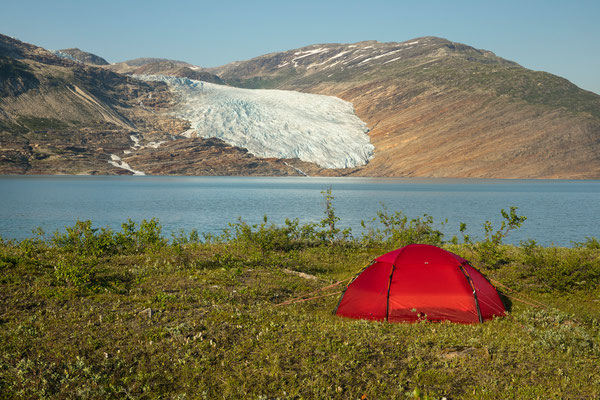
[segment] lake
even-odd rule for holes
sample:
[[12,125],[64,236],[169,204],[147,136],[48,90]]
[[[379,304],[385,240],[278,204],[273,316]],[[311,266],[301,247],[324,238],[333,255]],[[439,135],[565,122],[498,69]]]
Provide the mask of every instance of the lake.
[[510,233],[505,242],[518,244],[520,240],[533,239],[544,245],[570,246],[573,241],[584,241],[586,236],[600,237],[600,181],[444,179],[422,179],[267,177],[169,177],[135,176],[0,176],[0,236],[5,239],[33,237],[32,228],[41,227],[48,235],[71,225],[78,219],[92,221],[95,227],[108,226],[119,231],[121,223],[130,218],[136,221],[157,217],[161,222],[165,236],[180,230],[219,233],[239,217],[250,223],[260,222],[265,214],[275,223],[281,223],[287,218],[298,218],[302,222],[317,222],[323,218],[324,198],[321,192],[330,187],[335,198],[334,206],[342,227],[351,227],[355,236],[360,233],[360,221],[371,219],[384,204],[390,212],[403,211],[410,219],[427,214],[433,216],[436,227],[441,227],[441,222],[448,219],[443,229],[447,239],[459,234],[459,223],[465,222],[471,235],[483,237],[482,224],[488,219],[497,227],[501,222],[500,210],[518,206],[518,214],[528,218],[523,227]]

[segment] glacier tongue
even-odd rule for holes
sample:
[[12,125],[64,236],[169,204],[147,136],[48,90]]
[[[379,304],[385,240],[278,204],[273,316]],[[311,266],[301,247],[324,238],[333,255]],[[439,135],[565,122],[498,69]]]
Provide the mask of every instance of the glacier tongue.
[[366,124],[355,115],[352,104],[335,97],[302,93],[293,91],[257,89],[243,89],[176,77],[156,75],[135,75],[139,79],[165,82],[181,97],[176,116],[190,121],[192,129],[202,138],[217,137],[232,145],[245,148],[251,153],[260,157],[295,158],[314,163],[325,168],[344,168],[364,165],[372,158],[374,149],[368,138]]

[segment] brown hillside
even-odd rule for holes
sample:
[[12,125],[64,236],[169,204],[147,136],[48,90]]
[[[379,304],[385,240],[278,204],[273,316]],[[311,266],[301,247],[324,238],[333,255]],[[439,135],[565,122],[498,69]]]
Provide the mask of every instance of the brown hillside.
[[[99,67],[65,59],[43,49],[0,34],[0,173],[18,173],[119,174],[128,172],[109,163],[116,155],[136,169],[155,174],[268,175],[299,174],[297,168],[311,175],[600,179],[600,96],[583,90],[564,79],[547,73],[528,70],[491,52],[433,37],[420,38],[400,43],[361,42],[353,44],[321,44],[263,56],[210,69],[201,68],[184,62],[161,59],[140,59]],[[298,160],[259,159],[238,148],[210,139],[186,139],[180,135],[189,128],[189,124],[172,116],[178,100],[164,83],[143,82],[123,74],[163,74],[251,88],[277,88],[336,96],[353,103],[357,115],[368,124],[370,138],[375,147],[375,157],[365,167],[343,170],[326,170]],[[88,54],[79,50],[71,53],[84,58]]]
[[376,149],[374,160],[354,174],[368,176],[483,177],[488,178],[600,178],[600,96],[580,89],[566,80],[546,73],[531,71],[496,56],[492,53],[442,39],[427,37],[400,43],[361,42],[352,45],[326,44],[262,56],[245,62],[237,62],[211,70],[231,84],[248,87],[282,88],[336,96],[353,103],[357,114],[371,128],[370,137]]

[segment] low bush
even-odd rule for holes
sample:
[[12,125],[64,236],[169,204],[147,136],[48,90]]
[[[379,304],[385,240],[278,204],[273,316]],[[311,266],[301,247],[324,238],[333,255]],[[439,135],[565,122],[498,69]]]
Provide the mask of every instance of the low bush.
[[598,286],[600,278],[600,255],[598,250],[585,247],[565,248],[544,248],[531,241],[522,245],[522,261],[524,266],[543,286],[547,291],[556,290],[564,291],[576,289],[590,289]]
[[97,260],[91,257],[85,257],[74,255],[75,256],[62,257],[55,261],[54,268],[54,276],[59,284],[80,288],[90,288],[95,277],[96,271]]
[[433,218],[426,214],[422,217],[410,219],[400,211],[389,213],[384,205],[383,210],[377,212],[377,216],[367,222],[361,220],[361,225],[365,230],[361,239],[364,244],[369,245],[383,245],[394,247],[400,247],[415,243],[429,244],[440,246],[444,243],[443,238],[443,233],[439,230],[433,227]]
[[122,225],[122,231],[114,233],[110,228],[92,228],[92,222],[88,220],[84,221],[78,221],[71,227],[66,227],[66,233],[56,232],[51,240],[53,245],[66,251],[82,255],[97,256],[121,253],[126,254],[158,250],[167,244],[167,240],[161,236],[162,227],[156,218],[149,220],[143,220],[137,228],[135,222],[130,219]]

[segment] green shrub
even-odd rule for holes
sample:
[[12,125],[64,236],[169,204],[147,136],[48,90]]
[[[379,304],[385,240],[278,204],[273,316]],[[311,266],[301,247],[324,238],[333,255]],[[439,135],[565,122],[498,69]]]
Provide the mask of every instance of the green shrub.
[[312,223],[301,225],[298,219],[286,219],[283,226],[268,223],[268,217],[264,215],[262,223],[251,225],[239,218],[237,223],[229,223],[229,229],[225,230],[223,235],[217,237],[209,235],[204,236],[210,241],[226,242],[230,240],[241,243],[258,247],[264,253],[271,251],[288,251],[296,249],[326,245],[332,245],[350,242],[352,240],[350,228],[340,229],[337,224],[339,219],[333,206],[334,197],[331,193],[331,189],[322,192],[325,198],[325,217],[318,224]]
[[483,240],[475,244],[470,243],[470,238],[463,233],[466,229],[466,224],[461,224],[461,231],[465,239],[465,243],[469,243],[477,253],[481,262],[486,264],[491,268],[497,268],[499,265],[507,262],[505,249],[502,245],[502,241],[511,231],[520,227],[528,217],[522,216],[518,216],[516,212],[517,208],[513,206],[508,213],[502,208],[501,213],[504,220],[501,223],[500,227],[495,231],[490,221],[486,221],[483,226],[484,228],[485,236]]
[[88,220],[83,221],[77,220],[75,224],[71,227],[66,227],[66,233],[55,232],[52,241],[54,245],[67,251],[82,255],[99,256],[106,254],[111,254],[117,251],[116,245],[112,231],[107,228],[97,229],[99,228],[92,228],[92,222]]
[[126,222],[122,224],[122,231],[115,235],[115,238],[117,245],[126,251],[131,252],[138,253],[146,251],[155,251],[163,247],[167,244],[167,240],[161,236],[162,227],[157,218],[153,218],[150,220],[143,219],[136,231],[136,223],[129,218]]
[[526,331],[532,335],[538,344],[550,350],[557,350],[577,354],[600,354],[600,348],[589,331],[577,321],[573,315],[568,314],[556,309],[529,309],[517,315],[517,320],[522,323]]
[[533,242],[523,247],[523,263],[530,268],[532,274],[544,285],[546,289],[565,291],[575,289],[583,289],[596,287],[600,278],[600,255],[597,250],[591,250],[587,248],[546,248],[538,245]]
[[110,255],[120,253],[137,253],[158,250],[167,244],[167,240],[161,236],[162,228],[157,219],[143,220],[137,228],[135,222],[130,219],[122,225],[122,232],[115,233],[109,228],[92,228],[92,222],[88,220],[84,221],[77,220],[74,226],[66,228],[66,233],[55,232],[51,241],[55,246],[76,254],[94,256]]
[[439,230],[433,227],[433,218],[425,213],[422,217],[418,217],[410,220],[401,211],[397,211],[392,214],[388,213],[387,209],[383,205],[383,210],[377,211],[377,216],[367,223],[363,220],[361,225],[365,231],[362,236],[362,242],[368,245],[382,244],[396,247],[400,247],[415,243],[428,244],[439,246],[443,245],[443,233]]
[[189,234],[186,234],[184,230],[180,229],[177,233],[172,233],[172,239],[171,243],[176,246],[181,246],[192,243],[196,244],[200,243],[200,236],[197,230],[193,229]]
[[340,219],[335,213],[335,209],[333,205],[333,201],[335,198],[332,194],[332,190],[330,186],[327,190],[320,193],[323,194],[325,202],[325,211],[324,209],[325,217],[320,222],[320,227],[325,229],[316,232],[317,237],[324,242],[329,242],[329,244],[334,244],[341,241],[348,241],[351,237],[351,228],[342,229],[341,230],[337,224]]
[[6,270],[15,268],[18,265],[19,261],[19,257],[16,256],[9,253],[5,253],[3,250],[0,254],[0,272]]
[[583,247],[589,249],[596,249],[596,250],[600,249],[600,241],[598,238],[592,237],[586,237],[586,240],[582,242],[575,242],[576,247]]
[[75,256],[56,260],[54,267],[54,275],[56,279],[60,284],[81,288],[86,287],[90,287],[95,276],[97,260],[87,257]]
[[298,219],[291,220],[286,219],[283,226],[268,223],[268,218],[265,214],[261,223],[251,225],[239,218],[237,223],[229,223],[229,229],[226,233],[226,237],[236,242],[259,247],[258,248],[264,253],[268,251],[287,251],[314,245],[318,242],[322,241],[315,229],[315,224],[300,225]]

